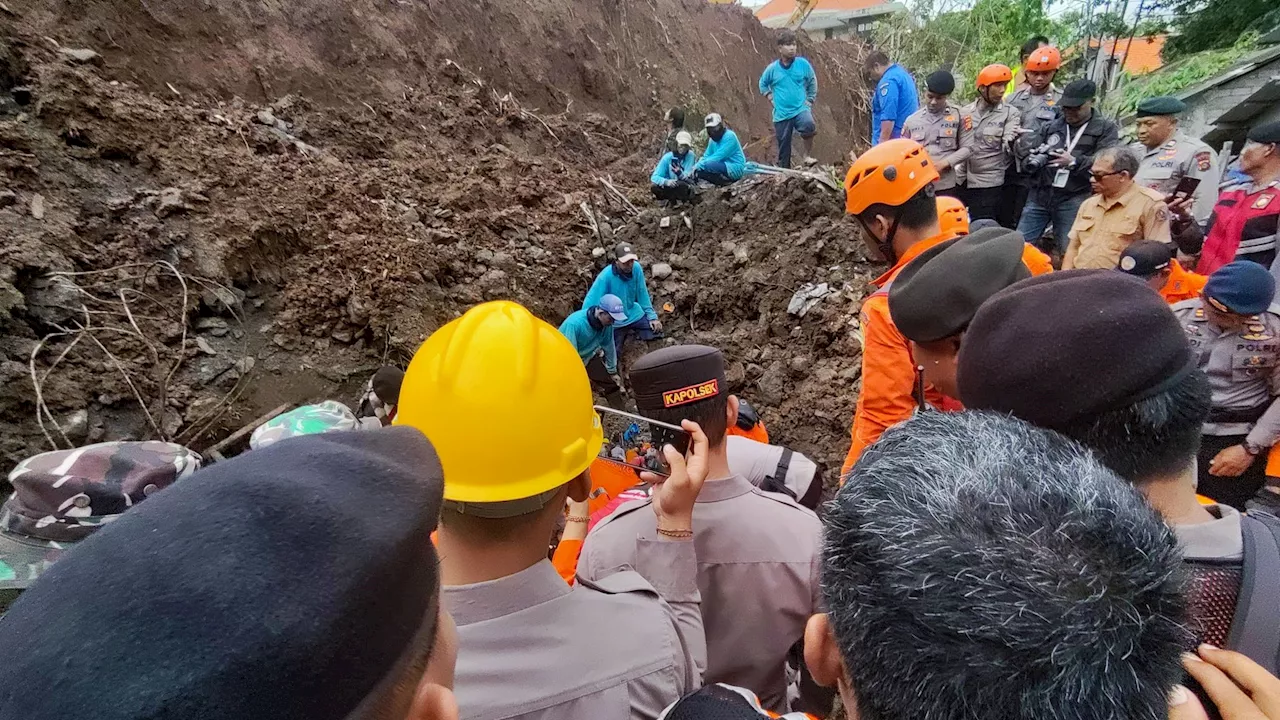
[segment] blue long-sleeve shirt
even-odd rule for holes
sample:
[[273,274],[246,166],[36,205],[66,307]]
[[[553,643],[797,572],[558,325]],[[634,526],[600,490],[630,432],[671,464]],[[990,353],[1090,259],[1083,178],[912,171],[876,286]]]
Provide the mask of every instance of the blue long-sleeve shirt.
[[719,141],[709,138],[706,150],[702,158],[694,168],[700,168],[709,163],[718,161],[725,163],[728,176],[735,180],[740,179],[745,172],[746,164],[745,154],[736,133],[732,130],[727,129]]
[[901,137],[902,128],[907,118],[919,109],[918,91],[914,79],[906,69],[895,63],[886,70],[877,84],[872,104],[872,131],[871,140],[873,145],[880,142],[881,122],[893,120],[891,139]]
[[773,111],[773,122],[780,122],[796,117],[805,109],[813,104],[817,96],[817,78],[812,66],[804,57],[795,57],[789,66],[783,66],[780,60],[776,60],[766,68],[759,81],[759,88],[762,95],[772,93]]
[[698,159],[695,152],[690,150],[680,157],[671,152],[667,152],[660,160],[651,175],[651,183],[657,185],[666,180],[682,180],[691,177]]
[[584,364],[590,361],[599,351],[603,350],[605,370],[611,374],[618,372],[613,326],[604,326],[598,330],[592,326],[589,317],[590,310],[584,308],[569,315],[561,325],[558,330],[573,344]]
[[637,263],[633,263],[631,276],[628,280],[616,274],[613,263],[603,269],[593,283],[587,294],[582,307],[586,309],[597,306],[604,295],[611,294],[619,298],[627,315],[627,320],[617,325],[622,326],[629,325],[645,317],[655,321],[658,316],[654,309],[641,266]]

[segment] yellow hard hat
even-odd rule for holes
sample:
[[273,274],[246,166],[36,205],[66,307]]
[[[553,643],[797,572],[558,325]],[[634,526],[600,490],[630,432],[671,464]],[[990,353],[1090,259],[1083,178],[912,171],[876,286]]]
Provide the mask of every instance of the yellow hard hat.
[[573,345],[553,326],[541,320],[515,302],[497,301],[481,304],[436,331],[419,347],[404,376],[394,424],[415,427],[428,436],[439,456],[445,476],[444,500],[465,503],[496,503],[529,498],[557,488],[583,472],[597,456],[604,440],[600,420],[593,408],[593,395],[584,365]]

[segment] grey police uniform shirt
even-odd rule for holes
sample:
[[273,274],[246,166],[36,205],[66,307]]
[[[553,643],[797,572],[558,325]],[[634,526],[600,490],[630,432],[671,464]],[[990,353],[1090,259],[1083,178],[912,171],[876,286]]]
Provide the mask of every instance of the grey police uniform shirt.
[[[706,683],[725,683],[753,690],[767,709],[785,713],[787,700],[786,660],[789,649],[803,638],[805,624],[818,607],[822,530],[816,515],[783,494],[762,492],[739,474],[706,482],[699,495],[693,515],[701,607],[707,645]],[[597,525],[586,539],[578,566],[578,578],[600,578],[643,561],[633,538],[654,532],[656,520],[648,499],[622,504],[613,515]]]
[[699,603],[694,543],[650,535],[630,538],[639,572],[618,572],[569,586],[547,559],[515,575],[488,582],[442,588],[443,602],[458,626],[458,654],[454,690],[462,720],[598,720],[606,718],[656,719],[669,704],[700,687],[706,652]]
[[966,161],[965,169],[967,188],[974,189],[998,187],[1004,184],[1006,172],[1011,166],[1012,146],[1019,134],[1020,116],[1018,109],[1004,102],[993,107],[980,98],[963,108],[964,125],[967,134],[966,141],[972,152]]
[[1052,84],[1047,92],[1039,95],[1033,94],[1029,86],[1020,88],[1005,99],[1005,103],[1018,109],[1020,116],[1020,129],[1030,131],[1020,133],[1014,144],[1014,154],[1020,168],[1021,161],[1035,148],[1039,130],[1053,120],[1059,112],[1058,105],[1062,92]]
[[1202,227],[1212,213],[1218,197],[1217,155],[1208,145],[1196,139],[1177,133],[1163,144],[1151,150],[1137,141],[1131,145],[1131,150],[1142,160],[1135,181],[1166,196],[1171,195],[1184,177],[1193,177],[1201,180],[1193,196],[1192,214]]
[[1268,311],[1252,317],[1239,332],[1224,333],[1208,323],[1200,297],[1174,304],[1172,309],[1185,331],[1199,366],[1208,376],[1212,392],[1212,405],[1214,412],[1267,408],[1255,423],[1209,422],[1203,426],[1206,435],[1247,435],[1247,441],[1262,447],[1270,447],[1280,436],[1280,403],[1276,400],[1280,392],[1280,306],[1272,305]]
[[939,160],[946,159],[951,167],[940,174],[940,179],[936,183],[936,190],[947,190],[953,188],[964,179],[957,177],[957,169],[971,153],[971,149],[965,147],[963,141],[965,133],[962,126],[962,115],[959,107],[948,104],[942,113],[933,113],[925,105],[908,117],[903,126],[902,137],[914,140],[922,145],[936,165]]
[[[726,446],[729,468],[733,474],[743,476],[756,487],[760,487],[766,479],[773,476],[785,450],[782,446],[762,443],[743,436],[726,436]],[[804,498],[809,491],[816,473],[816,464],[802,454],[793,452],[785,477],[782,481],[783,485],[793,493],[795,498]]]

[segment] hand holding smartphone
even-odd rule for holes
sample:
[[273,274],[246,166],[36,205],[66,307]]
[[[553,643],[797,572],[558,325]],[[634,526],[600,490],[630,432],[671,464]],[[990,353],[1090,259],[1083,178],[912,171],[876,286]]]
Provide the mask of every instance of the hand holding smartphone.
[[600,460],[630,468],[637,472],[651,472],[662,477],[670,476],[670,466],[662,451],[665,445],[672,445],[681,456],[690,449],[691,435],[679,426],[650,419],[604,406],[594,406],[600,416],[605,440],[599,452]]

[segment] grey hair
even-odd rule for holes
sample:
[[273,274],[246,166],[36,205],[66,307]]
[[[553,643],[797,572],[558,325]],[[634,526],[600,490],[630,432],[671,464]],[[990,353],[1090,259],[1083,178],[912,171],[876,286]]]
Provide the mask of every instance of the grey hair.
[[1165,718],[1167,692],[1181,678],[1180,653],[1193,642],[1182,622],[1187,610],[1180,557],[1174,536],[1135,490],[1096,461],[1087,450],[1062,436],[995,413],[925,413],[888,431],[863,454],[837,496],[825,506],[822,591],[862,720],[945,720],[971,718],[1058,720]]
[[1103,157],[1111,160],[1113,172],[1128,172],[1130,178],[1136,177],[1140,164],[1138,156],[1126,147],[1115,146],[1098,152],[1098,157]]

